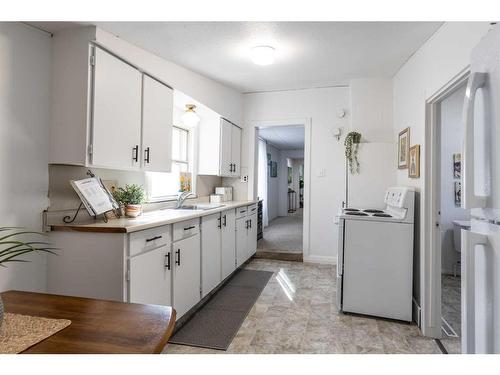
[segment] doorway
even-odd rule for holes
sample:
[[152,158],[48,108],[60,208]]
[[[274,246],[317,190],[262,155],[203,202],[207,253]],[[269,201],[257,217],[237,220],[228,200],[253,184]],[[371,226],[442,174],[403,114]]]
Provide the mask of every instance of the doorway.
[[262,209],[262,233],[259,237],[256,256],[262,258],[296,261],[302,261],[308,245],[308,214],[309,210],[307,193],[308,189],[308,148],[305,141],[310,135],[307,122],[282,122],[278,124],[260,122],[255,128],[255,149],[256,155],[254,175],[257,181],[255,192],[259,199]]
[[460,260],[461,256],[460,231],[469,218],[467,211],[461,208],[461,152],[463,139],[462,112],[468,75],[468,70],[459,75],[435,95],[427,101],[426,142],[427,146],[425,157],[424,215],[425,223],[423,237],[426,249],[422,254],[421,262],[424,266],[421,286],[422,294],[422,332],[427,336],[431,336],[441,340],[444,348],[448,353],[461,353],[461,289]]

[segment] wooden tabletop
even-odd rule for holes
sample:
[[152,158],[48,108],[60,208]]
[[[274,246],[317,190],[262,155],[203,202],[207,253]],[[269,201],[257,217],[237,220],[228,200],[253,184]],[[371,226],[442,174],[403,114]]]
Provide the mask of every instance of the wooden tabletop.
[[71,320],[71,325],[52,336],[24,351],[23,353],[56,354],[69,353],[134,354],[161,353],[173,331],[176,316],[174,308],[166,306],[135,304],[37,293],[14,291],[8,291],[1,294],[6,312],[57,319],[66,319]]

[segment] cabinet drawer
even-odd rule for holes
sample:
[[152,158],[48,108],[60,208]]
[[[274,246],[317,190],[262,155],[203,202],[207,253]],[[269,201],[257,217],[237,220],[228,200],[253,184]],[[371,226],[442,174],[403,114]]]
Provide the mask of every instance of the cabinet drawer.
[[254,205],[247,206],[247,211],[248,211],[247,215],[249,216],[253,214],[256,214],[258,209],[258,208],[257,204],[252,204]]
[[129,256],[133,256],[140,253],[159,247],[163,245],[167,245],[171,243],[171,225],[164,225],[166,226],[157,227],[132,233],[130,234],[129,251]]
[[246,217],[247,215],[248,207],[243,206],[236,209],[236,218]]
[[173,242],[193,235],[199,232],[199,217],[194,219],[188,220],[173,224]]

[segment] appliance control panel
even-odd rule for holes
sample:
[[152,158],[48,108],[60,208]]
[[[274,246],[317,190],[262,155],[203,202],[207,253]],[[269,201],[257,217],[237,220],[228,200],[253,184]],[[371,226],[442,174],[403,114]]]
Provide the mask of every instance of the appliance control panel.
[[406,202],[406,198],[410,189],[406,187],[390,187],[386,192],[385,196],[384,201],[388,206],[400,208],[406,208],[407,206]]

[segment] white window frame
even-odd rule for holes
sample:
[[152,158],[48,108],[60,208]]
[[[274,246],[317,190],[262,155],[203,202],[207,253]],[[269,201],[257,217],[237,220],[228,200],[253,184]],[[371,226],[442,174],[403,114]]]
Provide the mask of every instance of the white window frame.
[[[196,128],[190,128],[174,124],[173,127],[187,132],[187,162],[184,160],[179,160],[172,158],[172,163],[188,163],[188,171],[191,172],[192,177],[191,190],[196,196],[196,187],[197,165],[196,161],[197,159],[197,148],[198,136]],[[177,200],[179,194],[166,195],[164,196],[151,197],[152,185],[153,183],[151,175],[146,172],[145,177],[146,190],[148,198],[148,202],[155,203]]]

